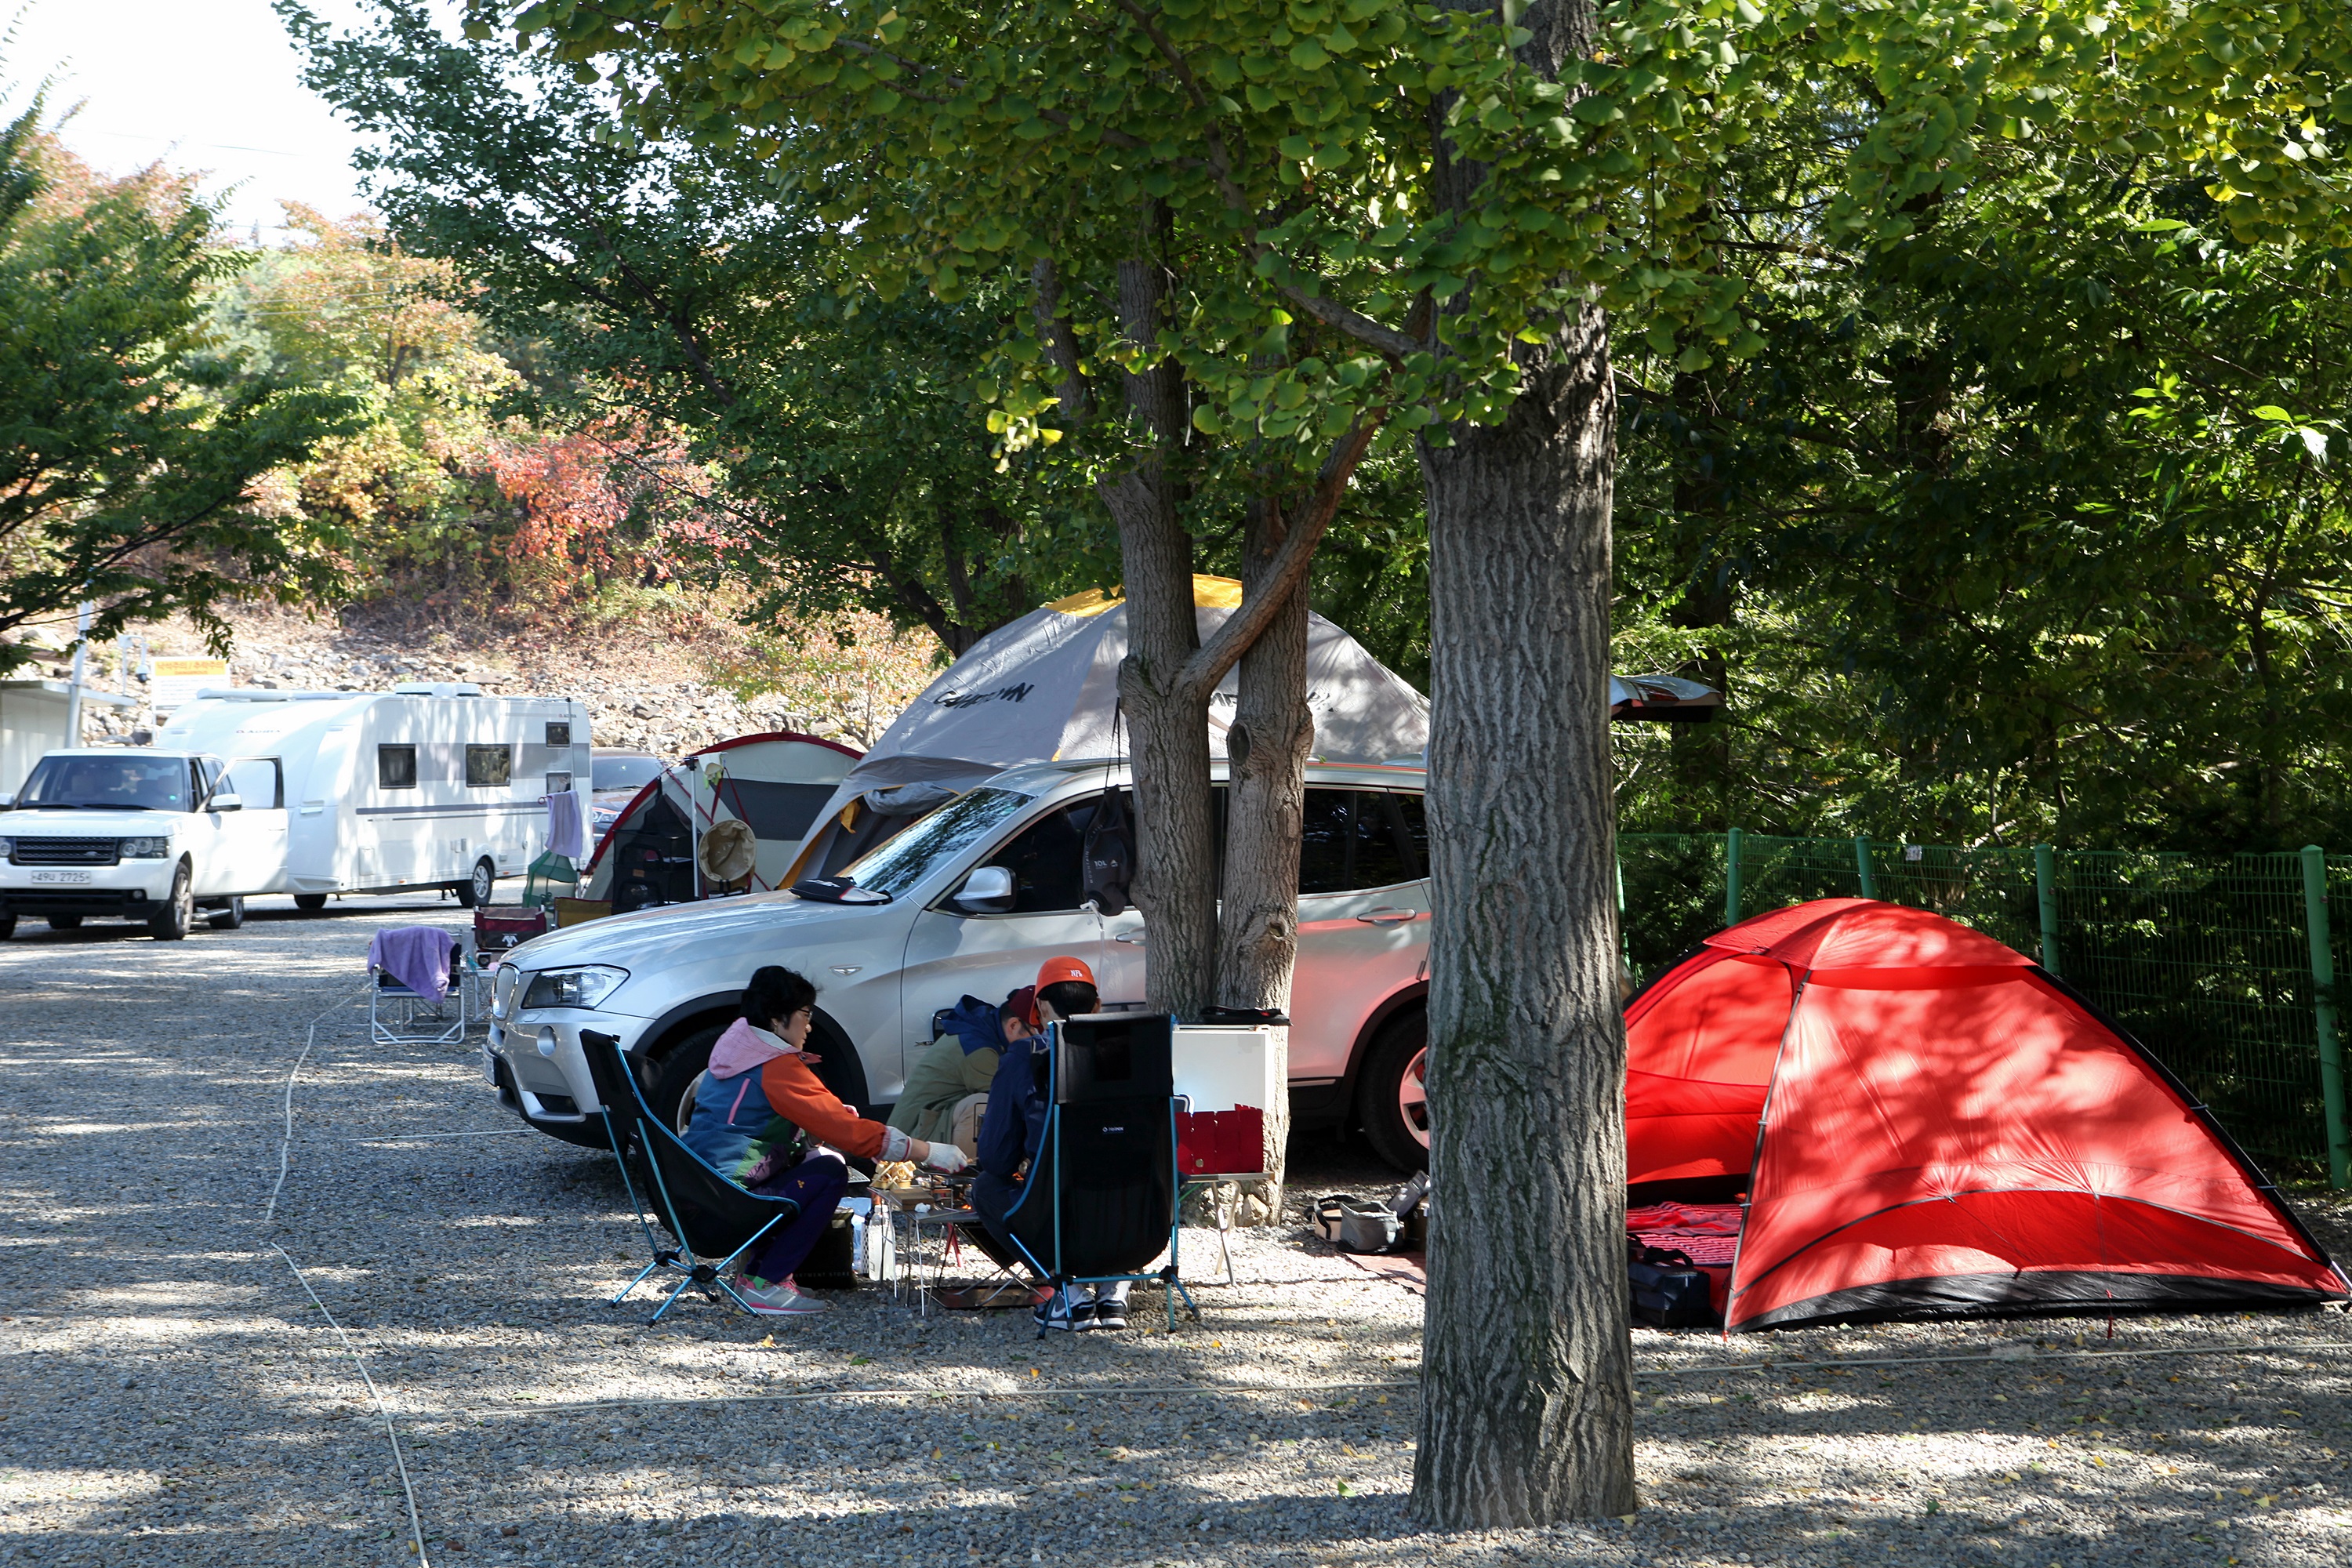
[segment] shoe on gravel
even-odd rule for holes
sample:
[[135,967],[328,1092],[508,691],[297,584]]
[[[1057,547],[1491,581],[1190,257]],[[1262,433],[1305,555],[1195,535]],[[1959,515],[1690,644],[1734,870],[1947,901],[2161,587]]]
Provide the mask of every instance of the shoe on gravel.
[[1042,1331],[1083,1331],[1092,1328],[1093,1302],[1066,1289],[1055,1292],[1034,1310],[1033,1318]]
[[1122,1331],[1129,1328],[1125,1299],[1098,1295],[1091,1303],[1090,1328],[1103,1331]]
[[828,1310],[825,1303],[794,1289],[790,1283],[763,1284],[747,1277],[738,1276],[733,1287],[743,1302],[753,1313],[763,1316],[793,1316],[813,1315]]

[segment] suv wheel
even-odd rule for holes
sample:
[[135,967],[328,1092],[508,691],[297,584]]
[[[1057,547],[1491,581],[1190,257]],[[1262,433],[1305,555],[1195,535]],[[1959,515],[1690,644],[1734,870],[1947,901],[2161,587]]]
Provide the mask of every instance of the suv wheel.
[[70,931],[79,929],[83,923],[84,917],[78,914],[64,914],[47,917],[47,923],[52,931]]
[[1426,1083],[1427,1054],[1425,1013],[1418,1008],[1389,1024],[1373,1043],[1360,1081],[1358,1106],[1360,1123],[1374,1152],[1388,1163],[1405,1171],[1427,1168],[1429,1153],[1429,1116]]
[[[682,1133],[692,1119],[696,1089],[708,1068],[713,1047],[729,1025],[713,1023],[681,1037],[660,1058],[648,1103],[655,1115]],[[814,1026],[808,1046],[819,1059],[814,1068],[820,1081],[855,1112],[865,1113],[866,1084],[857,1052],[829,1021],[820,1016]]]
[[328,895],[318,893],[299,893],[292,896],[296,909],[307,913],[314,913],[323,910],[329,901]]
[[14,936],[17,917],[12,914],[0,914],[0,941],[5,941]]
[[151,936],[159,941],[179,941],[187,935],[194,918],[191,868],[183,860],[176,868],[169,895],[164,902],[148,918]]
[[225,900],[221,907],[209,915],[208,923],[212,929],[218,931],[229,931],[240,929],[246,921],[246,902],[243,896],[235,896]]
[[456,897],[462,907],[470,909],[487,907],[492,902],[497,874],[494,863],[487,856],[475,863],[467,880],[455,885]]

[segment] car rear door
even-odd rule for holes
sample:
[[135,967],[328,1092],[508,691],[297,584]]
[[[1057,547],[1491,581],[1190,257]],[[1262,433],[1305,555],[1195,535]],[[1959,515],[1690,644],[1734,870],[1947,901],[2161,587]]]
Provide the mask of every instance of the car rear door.
[[1294,1085],[1335,1080],[1345,1075],[1349,1053],[1363,1026],[1384,1001],[1425,976],[1430,910],[1423,850],[1425,837],[1420,794],[1398,791],[1310,787],[1307,791],[1302,841],[1298,955],[1292,990],[1289,1074]]

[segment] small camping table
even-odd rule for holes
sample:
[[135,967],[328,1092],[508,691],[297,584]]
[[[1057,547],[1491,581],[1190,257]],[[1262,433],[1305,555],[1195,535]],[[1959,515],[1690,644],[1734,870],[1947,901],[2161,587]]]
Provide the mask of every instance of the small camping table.
[[[1223,1184],[1234,1184],[1265,1180],[1265,1172],[1220,1173],[1205,1173],[1187,1175],[1182,1179],[1179,1194],[1180,1215],[1183,1203],[1196,1194],[1209,1192]],[[1218,1237],[1220,1256],[1226,1285],[1239,1283],[1230,1253],[1229,1240],[1233,1229],[1234,1211],[1232,1205],[1218,1203],[1212,1205],[1211,1212]]]

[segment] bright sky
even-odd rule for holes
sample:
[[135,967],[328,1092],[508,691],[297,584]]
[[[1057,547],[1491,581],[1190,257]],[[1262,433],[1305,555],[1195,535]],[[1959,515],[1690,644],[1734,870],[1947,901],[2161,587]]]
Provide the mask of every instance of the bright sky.
[[[178,170],[203,173],[207,194],[231,193],[227,218],[240,234],[258,222],[266,240],[281,226],[280,199],[295,199],[341,216],[362,205],[348,160],[357,140],[299,80],[300,60],[268,0],[28,0],[0,73],[21,90],[52,75],[51,113],[83,105],[61,133],[71,149],[102,171],[122,174],[159,159]],[[366,14],[362,0],[310,0],[310,8],[333,25],[347,27]]]

